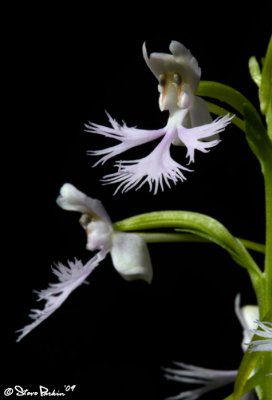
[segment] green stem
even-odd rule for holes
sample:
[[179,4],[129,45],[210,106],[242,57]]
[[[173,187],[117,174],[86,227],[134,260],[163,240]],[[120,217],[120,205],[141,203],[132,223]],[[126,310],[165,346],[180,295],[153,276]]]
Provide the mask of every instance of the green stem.
[[[211,242],[207,239],[200,237],[196,235],[183,233],[179,233],[147,232],[139,232],[135,232],[144,239],[148,243],[159,243],[168,242],[166,243],[173,242],[171,243],[178,242],[185,242],[190,243],[194,242],[201,243],[207,243]],[[244,239],[238,238],[243,245],[248,249],[264,254],[265,252],[265,245]]]
[[247,249],[262,253],[264,254],[265,252],[265,245],[251,241],[244,239],[239,239]]
[[179,229],[186,233],[191,233],[209,240],[217,244],[227,250],[235,261],[240,265],[247,269],[251,279],[259,304],[262,303],[263,296],[262,275],[261,271],[240,240],[236,239],[223,225],[214,219],[206,215],[187,211],[159,211],[139,215],[125,219],[114,224],[115,229],[123,231],[133,231],[170,228]]
[[261,310],[262,315],[266,314],[272,306],[272,153],[271,157],[267,159],[263,166],[264,168],[265,197],[266,213],[266,243],[265,266],[264,272],[265,284],[265,309]]

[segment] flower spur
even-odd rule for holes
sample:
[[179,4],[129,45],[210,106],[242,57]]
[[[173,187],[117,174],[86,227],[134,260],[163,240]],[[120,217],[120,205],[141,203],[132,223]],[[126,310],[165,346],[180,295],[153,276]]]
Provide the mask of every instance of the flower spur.
[[159,82],[159,110],[169,112],[169,117],[165,127],[157,130],[146,130],[119,124],[107,113],[111,127],[108,127],[90,122],[85,125],[87,132],[98,134],[109,138],[119,140],[119,144],[104,149],[88,151],[89,155],[102,156],[94,165],[102,164],[114,157],[132,148],[152,141],[161,138],[160,142],[149,155],[137,160],[121,160],[116,162],[117,171],[106,176],[101,180],[106,184],[119,183],[115,193],[121,189],[123,193],[134,188],[138,189],[148,182],[150,191],[157,193],[159,189],[164,190],[164,185],[170,187],[172,183],[186,180],[183,171],[192,171],[175,161],[170,154],[171,145],[186,146],[187,152],[188,164],[194,162],[195,150],[206,153],[220,142],[218,133],[222,132],[231,121],[232,117],[226,116],[212,120],[207,108],[205,101],[195,95],[200,80],[201,72],[197,62],[188,49],[178,42],[172,41],[170,45],[171,54],[159,53],[152,53],[149,58],[144,43],[143,48],[143,56],[148,66]]

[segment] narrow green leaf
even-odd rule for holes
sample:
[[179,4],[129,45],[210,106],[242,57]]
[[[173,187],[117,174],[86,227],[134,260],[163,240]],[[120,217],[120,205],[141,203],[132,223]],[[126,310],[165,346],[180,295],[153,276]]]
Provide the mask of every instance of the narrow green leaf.
[[212,242],[217,244],[228,251],[237,264],[247,269],[258,300],[258,304],[262,304],[263,294],[263,279],[261,271],[240,240],[236,238],[218,221],[206,215],[198,213],[186,211],[158,211],[134,216],[115,223],[114,228],[121,231],[133,231],[170,228],[178,229],[191,234],[199,236]]
[[243,95],[237,90],[227,85],[222,84],[218,82],[210,81],[201,81],[198,88],[197,95],[211,98],[216,99],[227,104],[243,116],[244,116],[243,104],[247,104],[251,109],[254,114],[255,112],[256,118],[260,118],[259,114],[256,109],[250,101]]
[[238,400],[243,396],[245,389],[246,384],[249,378],[256,366],[259,356],[260,358],[260,353],[257,352],[251,353],[247,351],[244,356],[240,365],[234,387],[233,400]]
[[[173,242],[200,243],[209,243],[210,241],[201,237],[192,234],[184,233],[178,233],[160,232],[141,232],[137,231],[137,234],[141,236],[147,243],[164,243],[168,242],[175,243]],[[247,249],[255,251],[264,254],[265,252],[265,245],[244,239],[239,239]],[[180,230],[176,229],[177,232]]]
[[184,232],[188,232],[213,242],[226,249],[235,260],[238,263],[253,273],[261,277],[261,272],[241,242],[233,236],[230,233],[221,223],[211,217],[203,214],[187,211],[159,211],[139,215],[114,223],[114,228],[118,230],[125,231],[145,230],[150,229],[169,228],[180,229]]
[[249,71],[252,79],[258,87],[259,88],[261,84],[261,71],[258,63],[256,59],[256,57],[252,56],[249,60]]

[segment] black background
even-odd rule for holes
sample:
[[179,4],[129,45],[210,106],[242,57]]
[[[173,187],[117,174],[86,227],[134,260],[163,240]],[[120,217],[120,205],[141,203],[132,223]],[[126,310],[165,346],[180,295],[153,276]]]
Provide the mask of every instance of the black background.
[[[173,209],[191,210],[209,214],[222,222],[237,236],[259,241],[264,241],[264,212],[262,179],[258,163],[248,149],[243,133],[231,126],[222,135],[222,142],[207,155],[197,153],[194,173],[190,174],[187,181],[154,196],[147,188],[113,196],[113,186],[101,186],[99,179],[113,169],[111,161],[102,167],[92,168],[94,159],[86,155],[87,150],[107,146],[109,142],[84,132],[84,123],[89,120],[106,125],[105,109],[119,121],[125,120],[128,125],[151,129],[162,127],[168,118],[158,108],[157,83],[142,58],[141,49],[144,40],[149,51],[167,51],[171,40],[178,40],[191,50],[201,66],[203,79],[219,81],[237,88],[258,106],[256,87],[249,77],[247,63],[250,56],[255,55],[260,59],[265,53],[271,30],[267,9],[239,10],[229,7],[194,6],[164,4],[147,13],[147,8],[132,6],[109,9],[105,3],[103,10],[73,6],[53,9],[12,10],[11,21],[3,35],[8,54],[8,69],[3,78],[8,88],[5,104],[9,104],[8,127],[3,134],[3,220],[7,221],[3,249],[8,255],[2,266],[9,278],[3,278],[4,303],[3,332],[8,334],[3,341],[3,374],[1,387],[19,385],[34,390],[39,384],[62,390],[65,385],[77,384],[76,395],[87,393],[89,399],[161,399],[182,390],[182,386],[165,382],[159,367],[168,365],[174,359],[210,368],[236,369],[242,356],[240,348],[241,330],[233,310],[234,296],[241,292],[243,304],[254,303],[255,299],[246,272],[237,266],[224,251],[212,245],[172,244],[154,244],[149,246],[154,270],[154,279],[151,287],[143,282],[126,282],[114,271],[109,256],[89,279],[91,285],[84,285],[75,291],[58,311],[16,345],[16,330],[28,323],[27,313],[36,305],[33,290],[45,288],[53,278],[50,268],[53,262],[76,258],[86,261],[93,255],[85,249],[85,235],[78,223],[78,215],[60,210],[55,203],[61,184],[70,182],[91,196],[102,200],[113,221],[147,211]],[[132,158],[146,153],[141,149],[127,153]],[[173,153],[181,163],[185,153],[179,149]]]

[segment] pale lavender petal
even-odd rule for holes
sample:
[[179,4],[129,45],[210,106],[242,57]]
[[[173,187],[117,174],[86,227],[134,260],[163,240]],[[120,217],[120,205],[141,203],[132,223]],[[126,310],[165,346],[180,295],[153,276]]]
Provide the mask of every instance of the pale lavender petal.
[[265,322],[257,321],[256,321],[258,325],[259,329],[255,329],[251,330],[252,333],[259,337],[266,338],[265,340],[256,340],[252,341],[249,345],[249,350],[253,352],[262,351],[267,351],[271,352],[272,350],[272,322],[264,321]]
[[182,170],[190,171],[189,169],[182,166],[173,160],[170,155],[170,146],[174,136],[175,136],[175,130],[171,131],[168,131],[164,137],[154,150],[147,156],[139,160],[125,161],[120,161],[116,163],[118,170],[117,172],[105,176],[102,181],[106,184],[120,183],[115,192],[116,194],[121,188],[123,193],[135,187],[138,189],[148,182],[150,191],[153,191],[155,195],[160,187],[163,192],[165,183],[170,188],[170,182],[176,184],[179,180],[182,181],[187,180],[181,171]]
[[95,133],[109,138],[116,139],[122,143],[104,149],[98,150],[94,150],[88,151],[88,154],[96,156],[104,156],[94,165],[103,164],[109,159],[134,147],[147,143],[156,139],[160,137],[165,134],[165,128],[160,129],[156,130],[146,130],[138,129],[135,127],[128,127],[125,123],[121,126],[108,114],[107,114],[109,118],[112,128],[92,123],[86,124],[86,131],[91,133]]
[[272,352],[272,340],[257,340],[259,341],[254,341],[250,343],[249,348],[250,352]]
[[[255,322],[257,323],[259,328],[258,330],[256,329],[251,331],[253,332],[257,335],[261,337],[272,338],[272,322],[264,321],[265,322],[257,321]],[[261,328],[262,330],[262,331],[260,330]]]
[[227,125],[231,122],[232,117],[227,115],[223,117],[218,118],[211,123],[196,127],[188,129],[183,127],[178,127],[178,135],[179,139],[183,142],[187,149],[187,155],[186,155],[189,159],[189,164],[194,161],[194,153],[196,149],[202,152],[207,153],[211,147],[215,146],[221,141],[217,139],[209,141],[201,141],[210,137],[223,131]]
[[180,368],[162,368],[166,373],[165,378],[172,381],[184,383],[203,385],[200,388],[194,389],[182,392],[175,396],[168,397],[167,400],[176,400],[180,399],[191,400],[196,400],[204,394],[210,391],[214,390],[231,383],[235,380],[237,374],[237,370],[218,370],[208,369],[192,365],[184,364],[186,363],[174,362]]
[[71,293],[73,291],[84,282],[87,278],[105,257],[107,253],[99,252],[90,260],[84,265],[77,259],[73,262],[68,261],[68,266],[66,266],[61,263],[57,264],[55,268],[53,268],[53,272],[57,277],[59,281],[58,283],[51,283],[47,289],[37,292],[38,296],[38,301],[43,300],[45,304],[43,309],[32,309],[29,315],[33,322],[23,328],[18,330],[20,334],[16,341],[18,342],[41,323],[56,311],[63,303]]
[[204,394],[208,391],[206,387],[203,387],[196,389],[182,392],[175,396],[171,396],[166,398],[165,400],[196,400],[198,399]]

